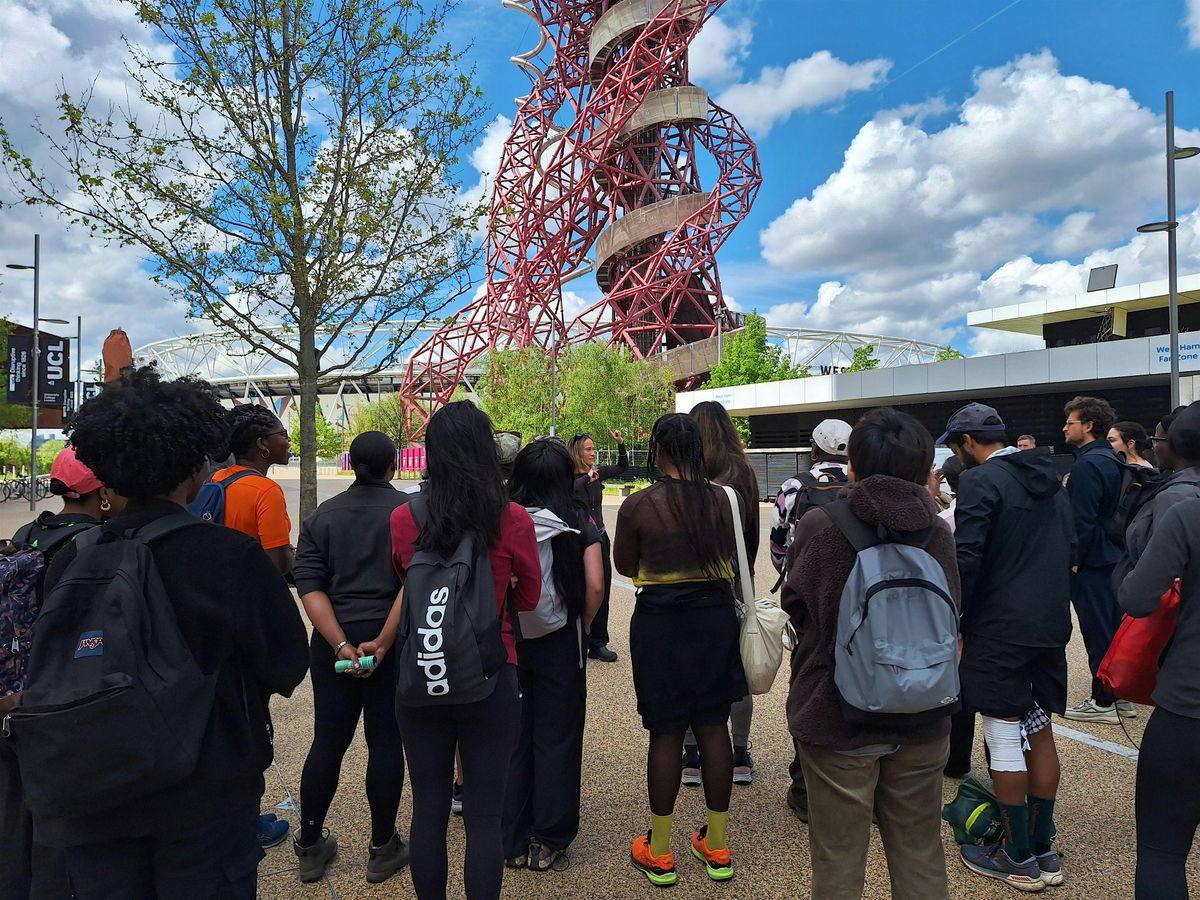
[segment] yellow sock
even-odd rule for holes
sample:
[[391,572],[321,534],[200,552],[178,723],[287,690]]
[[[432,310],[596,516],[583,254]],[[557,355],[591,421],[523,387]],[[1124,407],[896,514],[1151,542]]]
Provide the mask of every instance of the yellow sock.
[[651,853],[655,856],[662,856],[670,851],[670,843],[673,819],[673,815],[661,816],[651,814]]
[[707,809],[707,819],[706,842],[709,850],[718,850],[727,848],[726,832],[729,815],[728,811],[724,812],[715,812]]

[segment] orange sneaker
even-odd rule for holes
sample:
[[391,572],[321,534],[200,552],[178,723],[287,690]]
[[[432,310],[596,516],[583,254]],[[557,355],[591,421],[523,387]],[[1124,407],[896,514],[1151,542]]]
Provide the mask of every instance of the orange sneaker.
[[694,832],[692,837],[691,850],[693,856],[705,863],[708,876],[715,881],[726,881],[734,878],[734,870],[730,850],[726,848],[711,850],[707,847],[706,836],[707,826],[702,826],[699,830]]
[[650,844],[650,833],[638,837],[633,841],[630,855],[633,866],[645,874],[650,883],[656,886],[664,887],[674,885],[678,879],[673,855],[670,851],[660,856],[653,855]]

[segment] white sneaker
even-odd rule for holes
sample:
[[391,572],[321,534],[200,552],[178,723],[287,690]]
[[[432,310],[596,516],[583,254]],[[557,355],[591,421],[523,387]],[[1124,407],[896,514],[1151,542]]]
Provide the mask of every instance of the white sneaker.
[[1109,724],[1120,725],[1120,718],[1115,705],[1101,706],[1095,703],[1094,698],[1088,698],[1077,706],[1067,709],[1064,718],[1075,721]]
[[1115,703],[1116,710],[1121,718],[1135,718],[1139,715],[1133,704],[1129,701],[1117,699]]

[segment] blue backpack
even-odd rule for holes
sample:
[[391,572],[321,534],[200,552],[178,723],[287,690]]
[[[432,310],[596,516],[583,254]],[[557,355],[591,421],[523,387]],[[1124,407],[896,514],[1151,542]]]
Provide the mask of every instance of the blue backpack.
[[250,476],[265,477],[260,472],[253,470],[245,470],[234,474],[219,482],[214,481],[210,478],[202,487],[196,498],[187,508],[189,512],[203,520],[217,524],[224,524],[224,517],[226,501],[226,492],[231,485],[244,477]]

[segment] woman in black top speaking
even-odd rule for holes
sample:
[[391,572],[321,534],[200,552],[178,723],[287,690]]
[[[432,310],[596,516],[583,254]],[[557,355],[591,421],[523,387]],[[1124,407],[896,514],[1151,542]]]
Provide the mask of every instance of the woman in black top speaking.
[[603,498],[604,480],[622,475],[629,469],[629,458],[620,429],[609,432],[617,443],[618,459],[616,465],[596,467],[597,456],[595,443],[591,435],[584,433],[577,434],[567,443],[575,468],[574,493],[588,510],[592,521],[600,535],[604,570],[604,586],[603,601],[593,621],[588,640],[590,658],[606,662],[616,662],[617,654],[608,647],[609,639],[608,624],[612,575],[611,562],[611,541],[606,530],[603,513]]
[[[300,534],[294,572],[297,589],[313,627],[310,654],[310,669],[314,703],[314,738],[300,778],[301,830],[295,846],[301,882],[320,881],[337,851],[337,840],[324,832],[324,820],[337,789],[343,756],[355,735],[360,717],[364,718],[368,754],[366,790],[371,822],[366,881],[380,884],[408,863],[410,850],[394,829],[404,780],[404,754],[395,715],[394,659],[390,654],[398,622],[400,581],[391,564],[391,512],[411,498],[391,485],[396,469],[396,445],[382,432],[364,432],[350,444],[350,460],[356,479],[344,493],[326,501],[305,521]],[[374,657],[374,668],[362,668],[360,657]],[[335,673],[338,660],[350,664],[347,672]]]

